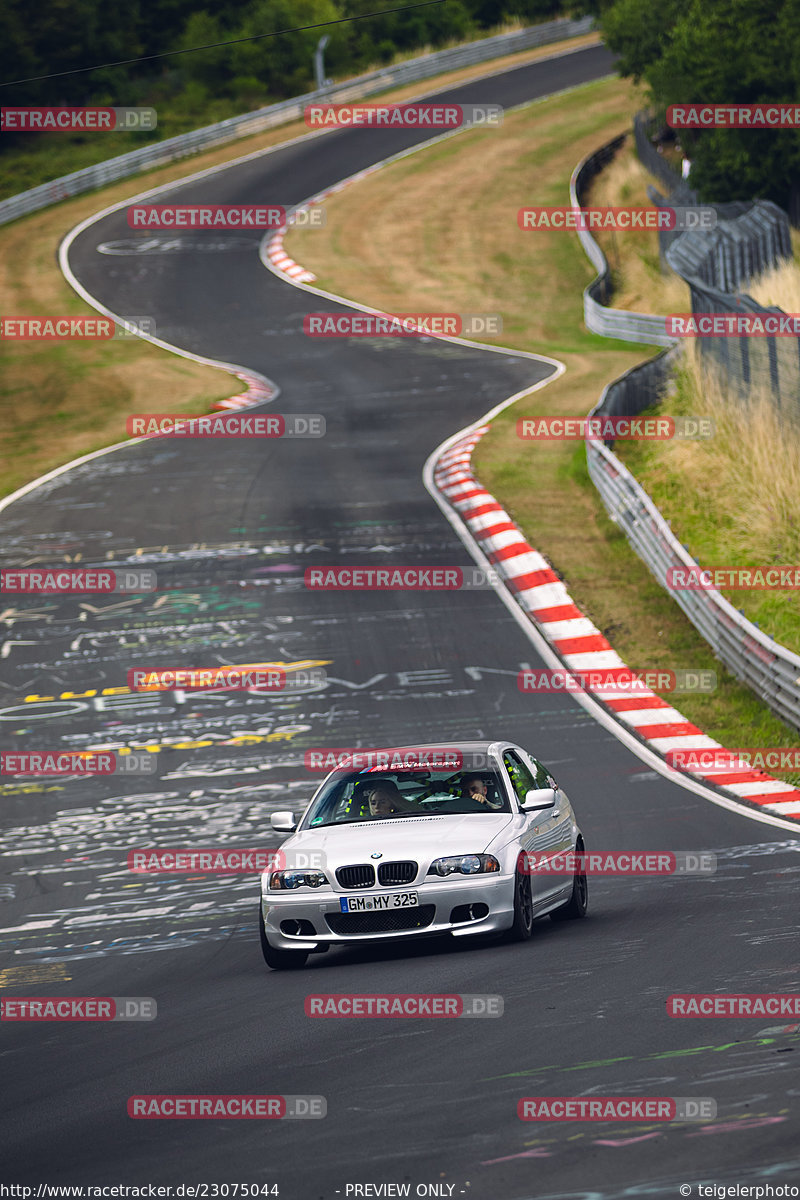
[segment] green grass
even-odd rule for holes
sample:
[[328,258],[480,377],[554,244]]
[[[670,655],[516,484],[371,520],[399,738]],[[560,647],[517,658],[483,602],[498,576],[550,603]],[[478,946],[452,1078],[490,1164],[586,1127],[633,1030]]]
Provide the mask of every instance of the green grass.
[[[515,434],[518,417],[542,415],[585,415],[596,402],[604,385],[656,352],[654,347],[630,346],[588,333],[583,326],[582,291],[594,274],[575,234],[525,233],[516,226],[516,209],[527,204],[566,204],[570,174],[578,160],[629,125],[637,105],[626,84],[604,80],[506,115],[502,130],[461,135],[391,165],[329,199],[325,236],[292,230],[287,240],[287,253],[317,274],[320,286],[385,311],[500,311],[504,321],[500,344],[554,356],[566,363],[566,374],[498,415],[472,456],[476,474],[563,578],[573,597],[629,665],[636,670],[692,668],[715,670],[719,685],[713,694],[664,695],[690,720],[728,747],[795,745],[797,734],[724,669],[667,591],[658,584],[609,517],[587,473],[583,447],[574,443],[521,441]],[[438,250],[433,260],[425,251],[432,244]]]
[[[738,454],[746,454],[747,441],[736,436],[726,448],[726,455],[700,444],[690,459],[659,442],[619,442],[615,450],[653,499],[693,558],[703,566],[793,565],[800,562],[800,529],[795,522],[795,513],[774,515],[775,540],[772,544],[764,538],[762,523],[748,520],[748,492],[743,485],[738,505],[733,499],[740,485],[744,464],[738,461]],[[724,597],[748,619],[783,645],[800,654],[800,607],[796,591],[722,590]],[[688,371],[680,369],[675,376],[677,391],[662,408],[653,408],[650,412],[665,411],[674,416],[695,414],[706,407]],[[778,455],[771,464],[765,464],[765,473],[778,473]],[[792,487],[791,475],[785,479],[785,487]],[[763,477],[764,490],[769,487],[769,478]],[[788,528],[780,529],[781,516]]]

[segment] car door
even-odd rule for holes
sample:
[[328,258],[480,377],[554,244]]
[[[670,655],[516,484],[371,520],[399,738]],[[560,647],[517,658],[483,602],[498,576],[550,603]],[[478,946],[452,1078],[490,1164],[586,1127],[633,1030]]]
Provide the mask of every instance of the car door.
[[[503,754],[503,762],[513,790],[521,805],[528,790],[552,787],[556,793],[556,802],[553,808],[531,813],[522,837],[522,848],[538,862],[544,857],[562,857],[572,850],[572,815],[568,800],[546,767],[523,750],[508,747]],[[572,882],[571,872],[557,872],[545,870],[534,870],[531,875],[532,894],[535,907],[544,906],[568,891]]]
[[[573,849],[573,837],[574,815],[568,797],[547,768],[527,752],[523,751],[522,756],[531,766],[535,774],[537,788],[553,787],[556,792],[556,803],[554,808],[548,811],[551,821],[549,829],[542,824],[542,828],[553,847],[553,852],[548,849],[548,853],[556,852],[559,856],[569,855]],[[551,878],[553,885],[550,894],[556,894],[561,891],[568,895],[571,890],[573,881],[573,872],[569,871],[559,876],[554,874]]]
[[[536,779],[530,764],[525,762],[516,748],[507,747],[503,753],[502,758],[505,776],[513,795],[521,806],[528,791],[537,787]],[[548,843],[546,832],[543,838],[543,831],[549,828],[550,824],[546,812],[520,813],[522,824],[519,840],[520,848],[530,857],[529,861],[536,860]],[[532,899],[535,911],[545,905],[552,894],[553,888],[546,874],[535,870],[530,875]]]

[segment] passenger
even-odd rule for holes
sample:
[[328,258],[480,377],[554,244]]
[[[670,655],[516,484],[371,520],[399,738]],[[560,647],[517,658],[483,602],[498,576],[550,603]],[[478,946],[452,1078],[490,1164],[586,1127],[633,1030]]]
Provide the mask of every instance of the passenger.
[[420,810],[418,806],[404,797],[395,783],[388,782],[381,784],[371,791],[368,798],[370,813],[373,817],[385,817],[401,812],[419,812]]

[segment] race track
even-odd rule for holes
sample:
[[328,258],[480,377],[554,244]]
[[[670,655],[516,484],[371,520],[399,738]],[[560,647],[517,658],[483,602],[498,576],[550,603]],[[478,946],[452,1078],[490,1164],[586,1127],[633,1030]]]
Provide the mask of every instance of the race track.
[[[97,247],[135,237],[117,211],[86,227],[69,249],[70,269],[99,303],[117,313],[152,316],[161,340],[263,374],[281,389],[266,411],[324,414],[328,436],[308,441],[202,440],[135,443],[63,473],[3,511],[3,566],[81,559],[156,568],[160,590],[150,596],[22,600],[6,623],[1,720],[5,749],[144,744],[159,748],[159,778],[3,786],[0,883],[3,948],[0,978],[9,995],[153,996],[159,1015],[154,1023],[4,1026],[5,1181],[17,1183],[278,1183],[282,1200],[332,1200],[356,1184],[448,1185],[435,1195],[501,1200],[676,1196],[682,1182],[799,1184],[797,1034],[770,1020],[672,1020],[664,1008],[671,992],[797,992],[798,842],[787,832],[723,809],[653,772],[569,697],[519,694],[515,674],[541,660],[492,589],[447,593],[313,592],[302,587],[308,565],[471,565],[466,551],[422,484],[422,464],[442,441],[504,399],[552,373],[544,360],[431,340],[311,340],[302,334],[303,314],[332,306],[277,279],[258,260],[259,235],[204,235],[218,249],[109,256]],[[715,850],[720,866],[715,877],[590,880],[591,917],[575,924],[538,923],[531,942],[352,949],[312,957],[304,973],[267,972],[257,943],[255,878],[134,876],[125,869],[126,852],[136,846],[274,846],[267,815],[278,808],[300,808],[316,785],[301,759],[308,746],[385,745],[495,737],[519,741],[549,765],[576,805],[589,848]],[[426,137],[411,131],[344,131],[305,140],[162,193],[158,201],[295,203]],[[326,663],[328,687],[295,697],[133,695],[81,696],[123,684],[129,667],[202,666],[272,660]],[[720,1115],[707,1125],[523,1124],[515,1114],[521,1095],[712,1096]],[[499,992],[506,1011],[497,1021],[312,1021],[304,1015],[303,997],[320,992]],[[132,1093],[324,1094],[329,1114],[321,1121],[132,1121],[125,1106]],[[611,58],[604,48],[591,48],[462,85],[447,95],[455,101],[514,105],[609,73]]]

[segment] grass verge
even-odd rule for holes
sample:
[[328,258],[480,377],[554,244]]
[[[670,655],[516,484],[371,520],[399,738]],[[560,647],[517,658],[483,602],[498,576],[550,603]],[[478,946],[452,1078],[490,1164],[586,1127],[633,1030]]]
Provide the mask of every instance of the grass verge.
[[[608,260],[614,291],[612,303],[615,308],[647,313],[662,314],[691,311],[689,286],[671,270],[661,270],[658,233],[655,229],[632,232],[598,231],[594,236]],[[647,192],[647,185],[654,185],[662,192],[662,187],[645,169],[637,157],[631,135],[605,169],[592,181],[587,204],[602,206],[624,206],[652,208]]]
[[[617,452],[670,522],[675,534],[702,566],[740,566],[791,565],[800,563],[800,446],[782,425],[767,387],[753,388],[746,406],[732,399],[720,375],[702,366],[695,346],[689,341],[682,366],[676,374],[677,393],[669,400],[669,414],[711,417],[716,432],[712,438],[683,441],[620,443]],[[797,591],[743,590],[720,589],[732,605],[780,643],[800,654],[800,607]]]
[[[702,365],[695,341],[688,339],[683,365],[676,375],[676,390],[669,400],[670,414],[710,417],[717,432],[708,441],[618,442],[615,450],[656,503],[692,556],[703,565],[790,565],[800,562],[800,447],[780,421],[769,390],[766,346],[762,338],[752,341],[750,353],[754,384],[746,405],[734,400],[722,374]],[[692,311],[688,287],[674,272],[660,273],[657,232],[646,232],[634,238],[605,233],[597,237],[615,271],[614,306],[663,313]],[[795,591],[723,590],[723,594],[739,611],[782,644],[800,653],[800,605]],[[609,205],[647,204],[646,184],[651,180],[628,143],[597,179],[591,201]],[[792,260],[758,276],[747,284],[745,291],[763,305],[776,305],[790,313],[800,312],[800,267]],[[792,392],[785,381],[790,347],[783,345],[784,390]]]
[[[213,402],[242,390],[240,382],[230,375],[176,356],[135,338],[107,343],[78,342],[48,343],[0,341],[0,496],[5,496],[44,473],[85,454],[126,439],[125,417],[135,411],[204,413]],[[0,312],[6,315],[69,315],[93,312],[65,282],[57,263],[57,246],[73,226],[99,209],[151,188],[281,143],[310,131],[299,121],[142,174],[27,216],[0,228]],[[487,73],[493,63],[449,72],[429,81],[391,90],[385,97],[399,101]],[[496,69],[503,70],[570,49],[600,42],[597,33],[497,60]],[[96,161],[114,153],[108,134],[98,134]],[[84,162],[51,164],[51,172],[76,169]],[[11,186],[12,193],[30,183]]]
[[505,330],[495,343],[554,355],[566,362],[567,374],[499,415],[473,455],[477,475],[564,577],[575,600],[633,669],[692,667],[716,669],[720,683],[714,694],[667,697],[691,720],[727,746],[790,746],[797,735],[724,670],[670,596],[660,587],[609,518],[587,474],[583,445],[563,442],[531,443],[516,438],[516,421],[521,415],[586,415],[606,383],[652,353],[588,334],[582,324],[582,290],[594,274],[574,233],[519,230],[516,211],[527,204],[565,204],[572,170],[581,157],[628,127],[638,104],[630,85],[616,79],[594,83],[507,115],[500,131],[477,131],[451,138],[385,168],[331,198],[324,236],[293,229],[286,242],[289,255],[317,274],[319,286],[384,311],[501,312]]

